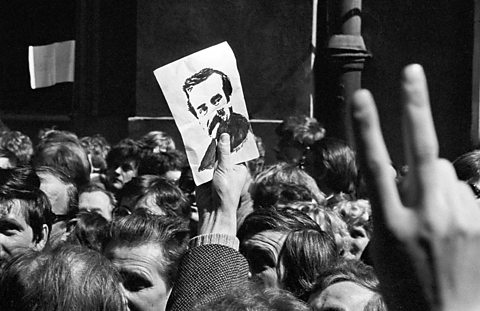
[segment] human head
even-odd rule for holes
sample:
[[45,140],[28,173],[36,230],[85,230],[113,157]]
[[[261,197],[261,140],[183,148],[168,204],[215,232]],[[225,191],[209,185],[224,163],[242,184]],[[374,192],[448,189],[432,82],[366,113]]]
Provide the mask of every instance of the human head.
[[107,167],[106,161],[106,157],[111,148],[111,147],[106,138],[99,134],[96,134],[92,136],[86,136],[81,138],[80,141],[82,145],[87,152],[90,157],[92,168],[93,173],[100,173],[106,171]]
[[140,143],[134,140],[128,138],[121,141],[111,149],[107,156],[107,189],[115,193],[118,192],[127,183],[138,174],[138,166],[144,154],[144,146]]
[[61,241],[66,231],[68,221],[74,217],[78,211],[78,191],[76,186],[73,182],[61,169],[47,166],[44,166],[36,168],[36,172],[40,180],[40,189],[46,194],[51,205],[51,210],[53,215],[52,226],[50,237],[50,243],[55,244]]
[[186,240],[188,236],[188,228],[186,224],[177,218],[153,215],[146,213],[134,213],[127,216],[114,219],[108,236],[104,243],[104,255],[111,260],[123,277],[122,284],[131,310],[147,311],[152,310],[164,310],[170,293],[176,278],[176,274],[179,261],[186,248]]
[[273,188],[269,192],[274,190],[277,185],[286,183],[300,185],[308,189],[311,193],[312,198],[319,203],[323,203],[325,199],[323,194],[318,187],[314,179],[307,173],[296,165],[282,162],[270,166],[258,174],[255,178],[251,186],[250,191],[253,199],[257,198],[255,205],[258,206],[263,205],[262,198],[258,196],[262,195],[261,189],[266,190],[267,188]]
[[229,102],[232,91],[232,85],[227,75],[220,71],[209,68],[204,68],[187,79],[182,87],[187,97],[187,103],[189,111],[198,119],[201,126],[211,137],[216,137],[216,126],[222,121],[228,121],[233,108]]
[[75,184],[77,188],[81,187],[89,183],[90,179],[91,167],[87,153],[81,144],[77,136],[71,132],[53,130],[46,133],[41,139],[36,148],[35,153],[32,159],[32,165],[36,168],[42,166],[47,166],[62,170]]
[[176,149],[174,141],[172,137],[166,133],[162,131],[151,131],[143,136],[140,140],[142,142],[154,153],[165,152],[171,151]]
[[[257,210],[247,216],[237,233],[240,243],[240,251],[248,260],[253,277],[260,280],[265,286],[286,289],[300,297],[307,291],[318,273],[335,261],[337,257],[337,250],[332,235],[322,231],[318,225],[311,218],[299,211],[288,208],[278,209],[266,208]],[[306,269],[301,272],[301,268]]]
[[52,217],[50,204],[47,197],[40,189],[40,182],[38,177],[30,167],[18,167],[16,168],[0,170],[0,262],[15,254],[23,253],[28,249],[42,250],[48,240],[51,227]]
[[117,272],[110,262],[99,253],[79,245],[75,246],[66,244],[56,248],[45,250],[39,253],[30,252],[9,262],[0,278],[0,310],[22,311],[33,310],[41,311],[58,310],[68,310],[89,311],[93,310],[112,311],[126,311],[126,305],[119,284],[120,278]]
[[108,221],[98,213],[85,211],[80,211],[75,218],[70,221],[68,230],[68,234],[65,240],[67,243],[75,245],[82,245],[88,248],[101,252],[102,248],[102,243],[108,231]]
[[201,311],[235,311],[239,310],[260,311],[309,311],[310,309],[306,304],[296,298],[288,291],[276,289],[265,289],[260,287],[256,284],[250,282],[236,289],[224,296],[207,304],[196,306],[194,310]]
[[279,141],[275,150],[277,153],[277,160],[284,161],[290,163],[299,163],[305,153],[306,148],[310,146],[315,142],[324,138],[326,132],[322,125],[314,118],[311,118],[304,115],[287,116],[283,121],[275,130],[276,133],[279,138]]
[[174,150],[166,152],[152,153],[144,157],[140,162],[138,169],[138,175],[157,175],[165,178],[174,182],[177,182],[181,175],[181,171],[187,164],[186,158],[184,154],[177,150]]
[[18,131],[7,131],[0,134],[0,161],[1,159],[0,168],[8,168],[25,165],[29,164],[31,158],[33,154],[33,148],[32,143],[29,137]]
[[116,200],[113,194],[109,191],[108,191],[97,185],[89,185],[81,189],[79,193],[78,203],[78,207],[80,211],[88,211],[97,213],[109,221],[112,219],[112,214],[113,210],[116,206]]
[[380,294],[379,282],[374,272],[372,267],[368,266],[357,260],[348,260],[341,262],[327,270],[318,278],[317,283],[311,292],[308,302],[315,311],[329,310],[366,311],[386,311],[386,306]]
[[308,173],[313,176],[321,190],[328,195],[342,193],[355,195],[358,183],[358,171],[355,152],[343,141],[331,138],[326,138],[312,144],[311,149],[307,157],[305,168]]
[[459,179],[469,184],[477,198],[480,198],[480,150],[475,150],[464,154],[458,157],[453,163],[454,168]]

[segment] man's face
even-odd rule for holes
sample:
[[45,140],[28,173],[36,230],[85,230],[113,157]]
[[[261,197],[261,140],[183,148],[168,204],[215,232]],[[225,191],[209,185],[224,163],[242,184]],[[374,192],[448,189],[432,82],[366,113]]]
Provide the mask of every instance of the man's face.
[[223,90],[223,84],[221,76],[218,74],[214,73],[204,81],[192,87],[189,91],[189,99],[191,104],[195,110],[200,124],[204,130],[208,133],[210,137],[215,138],[219,126],[221,121],[227,121],[230,117],[230,107],[231,107]]
[[286,233],[277,231],[267,230],[256,234],[242,243],[243,252],[249,263],[251,273],[253,278],[261,281],[266,288],[282,288],[281,281],[284,268],[282,264],[279,261],[279,255],[287,235]]
[[308,302],[310,306],[312,306],[314,311],[332,310],[353,311],[363,311],[365,307],[374,294],[372,291],[349,281],[343,281],[331,285],[320,293],[313,293],[310,297]]
[[20,254],[29,249],[36,248],[38,244],[34,242],[33,235],[33,229],[27,224],[23,210],[18,200],[14,200],[7,203],[0,203],[0,263],[13,255]]
[[138,167],[136,161],[132,160],[125,160],[125,161],[113,167],[108,168],[107,175],[109,186],[112,190],[117,191],[123,188],[125,184],[129,182],[130,180],[138,175]]
[[152,243],[139,246],[129,247],[119,245],[114,242],[107,245],[105,252],[106,257],[110,259],[122,276],[122,285],[131,311],[152,311],[165,310],[168,297],[171,291],[171,286],[169,286],[165,277],[165,272],[162,264],[163,256],[161,247]]
[[83,210],[97,213],[104,217],[106,220],[110,221],[112,218],[112,213],[113,207],[108,196],[104,193],[100,191],[96,191],[92,192],[85,192],[79,195],[79,210]]

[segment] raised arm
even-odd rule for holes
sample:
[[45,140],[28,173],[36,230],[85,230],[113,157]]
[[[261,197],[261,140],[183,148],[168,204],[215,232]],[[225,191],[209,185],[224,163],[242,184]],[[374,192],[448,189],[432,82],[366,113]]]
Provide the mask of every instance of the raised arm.
[[366,90],[357,91],[352,100],[352,113],[355,125],[356,139],[372,201],[374,226],[373,251],[375,265],[389,310],[464,310],[480,310],[480,209],[467,185],[458,180],[451,163],[438,157],[438,143],[431,113],[426,79],[422,67],[418,65],[410,65],[403,70],[402,81],[403,131],[409,172],[401,186],[397,187],[389,167],[391,162],[382,136],[376,108],[371,94]]

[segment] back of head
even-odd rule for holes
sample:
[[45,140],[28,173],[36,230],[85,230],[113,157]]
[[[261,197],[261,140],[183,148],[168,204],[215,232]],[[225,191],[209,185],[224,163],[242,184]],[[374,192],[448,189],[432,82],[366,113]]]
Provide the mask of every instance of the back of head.
[[75,143],[68,141],[66,142],[53,142],[42,144],[37,147],[37,150],[32,162],[34,167],[47,166],[62,170],[75,184],[77,188],[81,187],[89,183],[91,168],[87,153],[80,143]]
[[155,153],[162,152],[167,152],[175,149],[175,144],[172,137],[166,133],[161,131],[151,131],[143,136],[140,141],[146,144],[149,149]]
[[321,230],[318,224],[303,212],[289,208],[282,208],[278,209],[274,208],[265,208],[256,210],[247,216],[237,233],[237,236],[241,242],[260,232],[269,230],[287,232],[310,229],[319,231]]
[[337,193],[343,192],[349,194],[355,194],[358,181],[358,172],[355,152],[344,142],[340,140],[330,138],[326,138],[315,143],[311,147],[310,157],[307,161],[306,169],[309,173],[317,182],[322,190]]
[[66,242],[73,245],[81,245],[96,251],[101,252],[102,246],[102,242],[108,231],[108,221],[98,213],[82,211],[80,211],[72,222],[74,222],[74,227],[69,232],[67,237]]
[[469,152],[458,157],[453,163],[456,173],[459,179],[467,182],[474,183],[480,180],[480,150],[476,150]]
[[255,197],[257,188],[269,186],[274,187],[281,183],[285,183],[301,185],[308,189],[311,193],[313,198],[319,203],[324,202],[324,196],[318,187],[314,179],[306,172],[294,164],[282,163],[278,163],[268,167],[256,176],[251,188],[252,197]]
[[172,151],[165,152],[151,153],[142,158],[139,165],[138,170],[138,175],[152,174],[155,175],[162,176],[170,171],[181,171],[186,165],[186,159],[185,155],[181,152],[177,150],[170,150]]
[[180,217],[186,220],[190,219],[191,210],[189,201],[187,197],[178,186],[174,185],[172,182],[160,177],[156,176],[152,178],[150,184],[143,195],[138,200],[135,208],[144,208],[154,213],[154,214]]
[[109,261],[97,252],[80,246],[62,245],[62,246],[35,254],[31,253],[14,259],[6,267],[0,281],[1,294],[0,309],[18,311],[34,310],[38,311],[67,310],[88,311],[95,310],[110,311],[127,310],[119,285],[120,281],[119,275]]
[[297,299],[290,293],[286,291],[277,289],[264,289],[252,283],[248,283],[219,299],[211,302],[205,305],[195,307],[195,310],[202,311],[241,311],[245,310],[252,311],[306,311],[310,310],[308,306],[301,301]]
[[1,134],[0,139],[0,156],[8,158],[12,162],[13,166],[20,166],[29,164],[31,158],[33,154],[33,146],[31,141],[29,137],[25,135],[18,131],[8,131]]

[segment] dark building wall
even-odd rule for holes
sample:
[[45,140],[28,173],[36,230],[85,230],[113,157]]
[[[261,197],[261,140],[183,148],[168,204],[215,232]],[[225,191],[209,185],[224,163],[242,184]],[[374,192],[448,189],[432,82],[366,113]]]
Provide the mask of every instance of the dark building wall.
[[439,139],[441,156],[452,160],[472,147],[470,141],[472,68],[473,32],[473,17],[474,5],[473,1],[429,0],[418,1],[408,0],[393,0],[389,1],[364,1],[363,24],[363,34],[367,47],[374,56],[367,64],[362,79],[363,87],[370,89],[375,96],[381,118],[385,139],[391,152],[392,160],[398,164],[403,163],[403,149],[401,135],[399,96],[399,80],[401,69],[407,64],[415,62],[423,65],[428,78],[433,115]]

